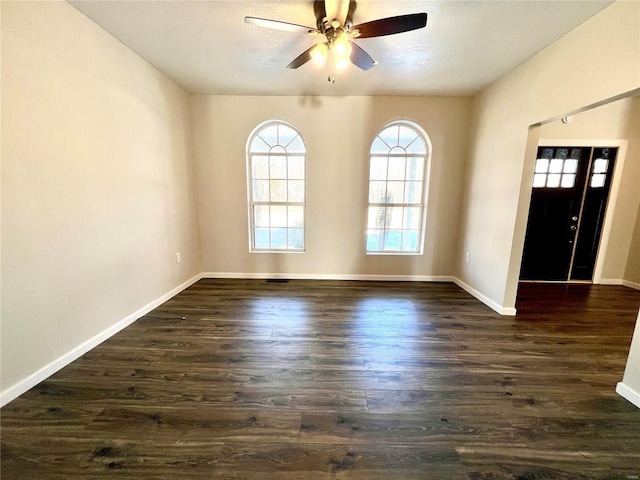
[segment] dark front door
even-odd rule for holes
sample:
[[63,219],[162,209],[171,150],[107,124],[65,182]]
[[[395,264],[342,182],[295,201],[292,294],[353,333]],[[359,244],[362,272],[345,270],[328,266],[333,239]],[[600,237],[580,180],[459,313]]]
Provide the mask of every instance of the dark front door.
[[521,271],[521,280],[565,281],[572,280],[591,280],[595,263],[616,152],[615,148],[569,147],[540,147],[538,151]]

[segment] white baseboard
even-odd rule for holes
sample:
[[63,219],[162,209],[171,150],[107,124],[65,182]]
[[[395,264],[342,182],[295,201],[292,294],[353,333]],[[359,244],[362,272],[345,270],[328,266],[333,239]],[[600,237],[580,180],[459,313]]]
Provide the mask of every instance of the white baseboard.
[[638,290],[640,290],[640,283],[633,282],[625,280],[622,280],[622,285],[624,285],[624,286]]
[[193,277],[164,295],[146,305],[50,363],[23,380],[0,392],[0,406],[4,406],[95,347],[193,284],[203,278],[256,279],[284,278],[289,279],[335,280],[376,281],[402,281],[445,282],[454,283],[500,314],[512,316],[516,314],[516,308],[505,308],[482,294],[457,278],[452,276],[394,275],[333,274],[286,274],[262,273],[209,272],[203,272]]
[[248,273],[226,272],[202,272],[202,278],[241,279],[281,279],[304,280],[330,280],[375,281],[402,281],[445,282],[453,282],[455,277],[449,276],[434,276],[412,275],[376,275],[354,274],[340,274],[294,273]]
[[367,281],[413,281],[436,282],[447,282],[454,283],[466,291],[501,315],[516,316],[516,308],[506,308],[482,294],[457,278],[453,276],[434,276],[412,275],[374,275],[352,274],[323,274],[311,273],[307,274],[279,273],[249,273],[227,272],[202,272],[202,278],[252,279],[298,279],[321,280],[344,280]]
[[640,392],[636,391],[622,382],[619,382],[616,387],[616,392],[624,398],[633,404],[640,409]]
[[472,295],[486,305],[501,315],[510,316],[516,316],[516,309],[512,307],[504,307],[493,300],[487,297],[461,280],[454,276],[454,283],[464,290]]
[[202,274],[198,274],[159,298],[146,305],[73,349],[29,376],[23,380],[0,392],[0,406],[3,406],[15,399],[89,351],[134,322],[139,318],[147,314],[174,296],[190,286],[202,278]]
[[598,284],[603,285],[623,285],[623,280],[621,279],[609,279],[601,278]]

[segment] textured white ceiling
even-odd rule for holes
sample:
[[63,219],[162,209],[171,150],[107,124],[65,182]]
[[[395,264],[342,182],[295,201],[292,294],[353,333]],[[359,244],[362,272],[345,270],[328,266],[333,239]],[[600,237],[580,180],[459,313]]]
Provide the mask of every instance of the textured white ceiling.
[[380,64],[365,72],[352,65],[335,74],[336,83],[328,83],[329,67],[317,67],[311,62],[295,70],[285,69],[289,62],[314,43],[314,39],[308,35],[261,28],[244,23],[244,16],[262,17],[316,27],[312,0],[247,1],[243,0],[187,1],[159,0],[155,1],[69,0],[71,4],[115,37],[191,93],[261,95],[467,95],[477,92],[577,26],[613,1],[609,0],[439,0],[435,1],[359,0],[354,18],[356,24],[385,17],[409,13],[428,12],[427,28],[391,36],[354,40]]

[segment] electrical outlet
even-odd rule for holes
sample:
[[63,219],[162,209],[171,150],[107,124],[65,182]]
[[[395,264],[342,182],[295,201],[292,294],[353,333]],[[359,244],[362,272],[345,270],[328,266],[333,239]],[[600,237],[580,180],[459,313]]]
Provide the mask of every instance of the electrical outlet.
[[465,255],[465,262],[468,263],[470,262],[470,252],[466,252]]
[[178,252],[176,254],[176,263],[181,263],[181,254],[182,253]]

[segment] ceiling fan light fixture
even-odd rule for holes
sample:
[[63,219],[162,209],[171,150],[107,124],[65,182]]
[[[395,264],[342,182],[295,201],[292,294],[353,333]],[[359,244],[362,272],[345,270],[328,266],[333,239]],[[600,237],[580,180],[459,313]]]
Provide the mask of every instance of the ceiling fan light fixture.
[[336,56],[335,66],[337,70],[342,70],[346,68],[349,65],[350,61],[349,57],[337,58]]
[[316,44],[310,52],[311,57],[316,64],[320,65],[324,64],[328,55],[328,47],[327,43],[321,42]]
[[350,56],[352,47],[348,35],[345,31],[341,31],[338,35],[333,43],[334,51],[337,58],[338,59],[348,58]]

